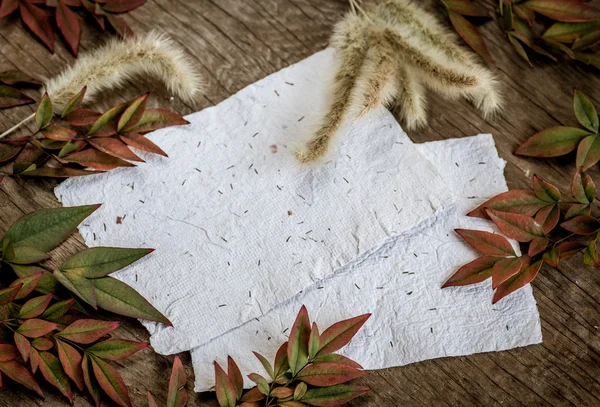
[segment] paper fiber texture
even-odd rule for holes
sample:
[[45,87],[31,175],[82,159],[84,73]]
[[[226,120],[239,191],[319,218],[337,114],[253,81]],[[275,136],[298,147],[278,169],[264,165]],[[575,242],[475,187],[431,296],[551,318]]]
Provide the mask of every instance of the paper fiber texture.
[[[378,369],[403,365],[437,357],[466,355],[479,352],[496,351],[542,342],[538,311],[529,285],[495,304],[491,305],[492,291],[490,281],[468,287],[441,289],[441,285],[458,267],[478,256],[453,231],[454,227],[493,230],[489,222],[462,216],[487,198],[507,190],[503,174],[504,161],[499,158],[490,135],[435,142],[418,145],[420,152],[434,164],[448,185],[459,196],[457,204],[442,210],[416,227],[398,236],[361,262],[349,264],[334,276],[310,287],[301,294],[258,319],[251,321],[192,351],[197,391],[209,390],[214,384],[213,359],[225,364],[228,354],[235,358],[244,373],[265,372],[251,351],[257,351],[272,360],[280,344],[286,341],[297,312],[304,303],[321,330],[338,321],[365,313],[373,314],[361,331],[341,353],[357,361],[367,369]],[[246,386],[255,385],[246,379]]]
[[154,247],[156,252],[116,275],[143,295],[172,321],[173,327],[144,323],[151,334],[151,343],[158,353],[171,354],[198,346],[252,319],[260,316],[305,288],[381,244],[391,236],[405,231],[431,216],[454,199],[434,167],[421,156],[389,112],[384,109],[376,110],[360,121],[348,124],[329,161],[312,166],[300,164],[294,156],[295,145],[315,129],[327,98],[328,73],[333,65],[333,51],[326,50],[253,84],[216,106],[188,116],[190,125],[155,132],[149,137],[169,154],[169,158],[146,156],[147,164],[84,178],[69,179],[55,189],[56,196],[66,206],[99,203],[105,204],[79,227],[88,246]]

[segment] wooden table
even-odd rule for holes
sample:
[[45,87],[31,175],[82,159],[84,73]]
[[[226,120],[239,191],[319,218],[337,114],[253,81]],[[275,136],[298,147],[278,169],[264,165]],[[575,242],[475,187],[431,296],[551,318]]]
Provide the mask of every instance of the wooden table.
[[[533,285],[541,316],[544,344],[502,352],[432,360],[403,367],[372,372],[363,382],[373,389],[370,394],[353,402],[352,406],[555,406],[600,406],[600,272],[584,265],[580,256],[562,263],[559,272],[545,267]],[[126,19],[138,34],[159,27],[186,49],[207,81],[206,91],[193,106],[171,101],[160,85],[136,80],[127,91],[105,96],[98,104],[104,107],[151,89],[153,106],[166,106],[185,114],[219,103],[247,85],[302,59],[326,47],[331,28],[347,8],[345,0],[148,0],[147,4],[127,15]],[[539,160],[516,157],[512,153],[519,144],[536,131],[552,126],[577,124],[571,109],[571,96],[574,86],[583,91],[600,107],[600,81],[596,71],[574,64],[556,64],[532,54],[535,69],[531,69],[514,53],[495,22],[490,22],[483,29],[497,63],[507,102],[503,116],[485,122],[466,101],[449,103],[434,96],[430,101],[430,128],[408,134],[416,142],[471,136],[478,133],[493,133],[501,157],[508,161],[506,176],[510,188],[528,188],[532,174],[539,174],[568,194],[574,167],[574,158]],[[74,60],[60,42],[54,56],[30,37],[13,18],[0,22],[0,70],[19,68],[34,76],[50,78]],[[150,391],[164,404],[172,357],[164,357],[146,350],[117,366],[129,386],[134,406],[145,406],[146,391]],[[54,182],[6,179],[0,185],[0,233],[25,213],[59,205],[52,193]],[[19,386],[11,384],[0,392],[0,406],[33,406],[45,403]],[[126,321],[117,333],[126,337],[144,340],[149,336],[137,321]],[[30,113],[31,107],[0,111],[3,130]],[[91,49],[105,39],[93,28],[83,31],[82,52]],[[83,247],[82,239],[77,235],[55,253],[61,259]],[[189,406],[217,406],[212,393],[192,395]],[[66,400],[46,385],[46,406],[66,405]],[[193,388],[193,374],[187,353],[184,357],[189,378],[189,388]],[[90,406],[88,399],[78,394],[75,406]],[[600,187],[599,172],[596,168],[590,172]],[[488,0],[491,11],[497,0]]]

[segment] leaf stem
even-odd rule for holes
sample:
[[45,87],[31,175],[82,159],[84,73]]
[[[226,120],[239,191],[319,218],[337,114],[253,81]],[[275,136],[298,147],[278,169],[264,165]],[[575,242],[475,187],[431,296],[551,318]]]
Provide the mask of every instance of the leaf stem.
[[18,123],[1,134],[0,135],[0,139],[1,139],[7,136],[16,130],[29,121],[35,117],[36,113],[32,113],[32,114]]

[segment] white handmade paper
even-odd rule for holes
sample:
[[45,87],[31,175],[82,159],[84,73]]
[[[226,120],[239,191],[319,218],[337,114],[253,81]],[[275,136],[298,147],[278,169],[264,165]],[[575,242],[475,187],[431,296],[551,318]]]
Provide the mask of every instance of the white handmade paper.
[[54,192],[65,206],[99,203],[105,204],[79,228],[88,246],[154,247],[155,253],[116,275],[143,295],[172,321],[173,327],[144,323],[152,335],[151,342],[157,353],[171,354],[198,346],[252,319],[260,316],[314,282],[328,277],[332,272],[380,245],[391,236],[403,232],[429,217],[454,199],[431,164],[420,155],[389,112],[381,108],[361,120],[348,124],[329,161],[311,166],[300,164],[294,156],[295,145],[314,130],[324,110],[329,72],[333,64],[333,51],[326,50],[251,85],[217,106],[188,116],[191,125],[157,131],[149,137],[169,154],[169,158],[145,156],[148,162],[137,167],[64,182]]
[[[226,364],[227,355],[231,355],[245,372],[265,372],[251,351],[257,351],[272,360],[280,344],[287,340],[290,326],[302,304],[306,305],[310,314],[322,330],[337,321],[365,313],[373,314],[361,331],[341,353],[359,362],[367,369],[377,369],[403,365],[437,357],[466,355],[479,352],[502,350],[542,342],[541,330],[537,308],[529,285],[495,304],[491,304],[492,291],[490,282],[459,288],[440,289],[441,285],[460,266],[475,258],[476,254],[453,232],[454,227],[493,230],[488,222],[463,216],[466,212],[490,197],[507,190],[503,174],[504,161],[499,158],[490,135],[428,143],[418,146],[419,151],[434,164],[452,190],[460,197],[458,203],[442,210],[416,227],[394,238],[363,261],[349,264],[333,276],[312,286],[299,295],[258,318],[247,323],[192,351],[197,391],[208,391],[214,384],[213,360]],[[246,386],[255,385],[246,380]]]

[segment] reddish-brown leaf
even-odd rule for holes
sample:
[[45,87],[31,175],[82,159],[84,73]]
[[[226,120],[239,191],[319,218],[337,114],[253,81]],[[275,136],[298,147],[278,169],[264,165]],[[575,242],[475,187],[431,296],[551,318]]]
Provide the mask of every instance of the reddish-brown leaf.
[[252,403],[263,400],[267,397],[265,395],[261,393],[259,389],[255,387],[247,392],[242,396],[241,401],[245,403]]
[[189,122],[180,116],[166,109],[146,109],[138,123],[133,127],[123,130],[127,132],[143,133],[163,128],[180,125],[189,124]]
[[121,376],[116,369],[111,366],[97,357],[91,356],[91,364],[96,380],[102,389],[114,402],[123,407],[131,407],[131,402],[129,397],[127,388]]
[[91,364],[90,356],[84,354],[82,364],[82,370],[83,374],[84,382],[89,393],[94,401],[96,407],[100,407],[100,390],[99,385],[95,378],[94,379],[93,370]]
[[520,242],[529,242],[538,237],[543,237],[545,236],[543,228],[533,217],[516,213],[505,212],[488,209],[487,214],[500,230],[503,233],[507,236]]
[[553,185],[545,181],[536,175],[533,175],[533,187],[535,195],[541,200],[552,204],[557,202],[561,199],[561,194],[559,190]]
[[0,19],[3,18],[17,10],[18,9],[20,0],[2,0],[0,7]]
[[128,103],[123,103],[110,109],[101,115],[93,124],[89,130],[88,133],[89,136],[100,137],[107,137],[116,134],[117,130],[117,124],[120,116],[124,112],[128,105]]
[[451,22],[456,31],[466,43],[486,61],[491,65],[495,66],[495,61],[491,55],[483,37],[477,28],[461,15],[451,10],[448,10],[448,14]]
[[127,23],[121,18],[115,15],[111,14],[105,14],[106,19],[118,35],[123,38],[128,37],[133,35],[133,32]]
[[442,0],[448,9],[465,16],[480,17],[488,17],[489,13],[487,9],[475,2],[468,0]]
[[301,369],[304,367],[308,360],[308,343],[311,327],[307,310],[305,306],[302,306],[294,323],[290,332],[287,349],[288,362],[292,373],[294,375]]
[[510,258],[502,259],[495,263],[493,267],[492,276],[492,288],[495,289],[502,283],[518,273],[529,259],[527,256],[522,258]]
[[36,349],[32,348],[30,354],[30,363],[32,375],[36,373],[39,367],[40,361],[40,357],[39,353]]
[[[86,141],[84,140],[74,140],[76,141],[69,142],[65,144],[58,154],[58,159],[60,160],[64,157],[75,152],[77,152],[81,150],[88,145]],[[60,161],[64,163],[64,160]]]
[[[34,78],[19,70],[8,70],[0,73],[0,83],[3,83],[7,85],[30,86],[37,87],[41,85],[40,81]],[[6,4],[14,3],[12,0],[6,0],[1,3]],[[14,8],[18,8],[18,0]],[[0,10],[3,8],[0,6]],[[1,14],[0,18],[2,18]]]
[[255,382],[260,392],[266,395],[269,395],[270,391],[270,387],[268,382],[267,381],[264,377],[260,375],[255,373],[252,373],[248,375],[248,377],[251,381]]
[[89,140],[89,143],[98,149],[103,152],[124,160],[143,162],[143,160],[129,149],[126,144],[119,140],[115,138],[94,138]]
[[73,396],[70,384],[68,378],[62,368],[59,360],[52,354],[48,352],[40,352],[40,361],[39,368],[46,381],[58,389],[64,396],[68,398],[71,404],[73,403]]
[[61,118],[64,119],[78,109],[79,109],[84,97],[87,90],[87,86],[85,86],[67,102],[61,113]]
[[529,0],[523,4],[530,9],[554,20],[564,22],[586,22],[600,19],[600,10],[579,0]]
[[121,159],[94,149],[88,149],[76,152],[72,154],[62,157],[66,162],[73,162],[83,166],[105,171],[120,167],[131,167],[135,165],[133,164]]
[[81,364],[83,359],[80,353],[72,346],[60,340],[57,340],[57,346],[59,359],[67,376],[73,380],[81,392],[84,387],[83,372]]
[[0,142],[0,163],[2,163],[10,160],[17,156],[21,151],[27,142],[25,141],[21,142]]
[[31,342],[31,346],[32,346],[37,350],[43,351],[47,351],[53,348],[54,344],[49,338],[45,337],[42,337],[34,339]]
[[237,399],[237,392],[230,379],[225,372],[217,362],[214,362],[215,374],[215,390],[217,399],[221,407],[235,407]]
[[600,267],[600,260],[598,255],[597,240],[592,240],[588,245],[584,253],[583,259],[585,264],[591,266],[596,267]]
[[27,362],[30,354],[31,352],[31,344],[28,339],[24,336],[17,332],[15,332],[14,335],[14,340],[15,344],[21,355],[25,363],[26,362]]
[[100,339],[116,329],[120,325],[119,322],[104,321],[88,319],[81,319],[72,323],[57,335],[70,341],[81,344],[90,344]]
[[110,13],[125,13],[134,9],[144,4],[146,0],[107,0],[103,6],[103,10]]
[[485,202],[477,208],[469,213],[468,216],[488,219],[485,209],[492,209],[507,212],[522,213],[520,214],[534,216],[539,210],[548,205],[548,203],[539,199],[533,192],[524,190],[512,190],[498,195]]
[[6,305],[7,304],[13,301],[16,296],[19,292],[22,287],[22,285],[16,285],[18,286],[9,287],[4,289],[0,289],[0,306]]
[[86,109],[79,109],[79,108],[69,113],[69,114],[64,117],[65,122],[73,126],[85,126],[90,125],[94,123],[98,120],[101,115],[100,113],[92,110]]
[[270,392],[270,396],[273,397],[280,399],[290,397],[294,394],[294,390],[292,388],[284,387],[279,387],[274,389]]
[[26,337],[33,338],[37,338],[45,335],[58,328],[57,324],[42,320],[38,319],[29,319],[24,322],[16,331]]
[[[10,284],[10,288],[21,284],[21,288],[17,294],[15,298],[17,300],[26,298],[35,288],[37,284],[42,277],[44,272],[38,272],[28,276],[22,277],[16,280]],[[17,251],[19,248],[16,248]]]
[[516,256],[514,249],[507,239],[501,235],[484,231],[461,229],[454,230],[471,246],[483,254],[490,256],[500,256],[498,257],[512,256]]
[[147,138],[146,137],[136,133],[128,133],[124,135],[120,135],[121,140],[130,146],[144,151],[168,157],[168,155],[159,147]]
[[159,407],[156,401],[150,392],[147,393],[148,403],[148,407]]
[[56,10],[56,23],[59,30],[69,46],[72,53],[77,57],[81,33],[81,28],[79,20],[76,13],[74,12],[61,1],[58,0]]
[[22,319],[28,319],[36,317],[40,315],[45,311],[53,297],[52,293],[39,297],[33,298],[26,302],[21,308],[18,316]]
[[556,246],[557,251],[560,259],[565,259],[573,256],[581,252],[585,245],[579,242],[564,242]]
[[[592,102],[581,92],[576,89],[574,90],[573,105],[575,114],[580,124],[587,129],[597,134],[600,124],[598,114]],[[585,37],[580,38],[584,39]]]
[[11,361],[0,362],[0,371],[10,378],[14,381],[22,385],[28,389],[33,391],[43,398],[44,394],[32,375],[23,365],[14,360],[9,360]]
[[600,136],[596,134],[587,137],[582,140],[579,144],[577,151],[576,163],[577,167],[582,167],[584,171],[588,169],[597,163],[600,159]]
[[533,67],[533,64],[531,62],[525,49],[521,43],[516,37],[514,32],[509,32],[507,35],[508,38],[510,43],[513,47],[519,56],[526,62],[527,62],[530,67]]
[[463,266],[446,281],[442,287],[445,288],[455,286],[461,286],[473,284],[481,282],[491,277],[494,265],[501,259],[497,257],[487,256],[483,256]]
[[519,155],[537,157],[553,157],[565,155],[576,149],[581,140],[590,135],[588,131],[578,128],[561,126],[547,129],[535,134],[531,137],[516,150],[515,154]]
[[62,167],[50,167],[46,166],[44,167],[31,169],[21,173],[18,175],[25,176],[37,177],[60,178],[66,178],[91,175],[100,173],[95,171],[88,171],[74,168]]
[[23,93],[9,86],[4,85],[0,85],[0,109],[10,108],[16,106],[27,105],[35,102],[35,100]]
[[[275,380],[275,373],[269,361],[262,355],[257,352],[252,352],[255,356],[260,362],[267,373],[272,380]],[[229,372],[229,377],[232,377],[231,370],[231,368]],[[241,372],[240,375],[241,377]]]
[[595,185],[591,177],[587,174],[579,167],[573,179],[571,188],[571,192],[574,198],[579,202],[583,204],[589,204],[594,200],[595,196]]
[[326,329],[320,336],[320,345],[319,350],[316,356],[323,356],[335,352],[348,344],[351,340],[365,323],[370,318],[371,314],[366,314],[338,322]]
[[596,233],[600,228],[600,222],[595,218],[591,216],[578,216],[562,223],[561,227],[573,233],[580,235],[590,235]]
[[149,93],[145,93],[130,102],[128,106],[120,117],[118,121],[117,128],[118,133],[123,129],[132,127],[138,123],[142,116],[146,108],[149,96]]
[[30,2],[23,1],[19,3],[21,17],[24,23],[45,46],[53,53],[54,51],[54,38],[52,26],[50,20],[50,16],[43,10],[34,5]]
[[320,387],[326,387],[344,383],[357,378],[366,376],[368,373],[344,364],[330,363],[314,363],[303,369],[297,377],[300,380],[310,385]]
[[521,4],[515,4],[517,5],[513,5],[513,10],[518,17],[525,21],[530,25],[528,26],[533,26],[533,25],[535,21],[535,12],[532,10]]
[[17,348],[13,345],[4,343],[0,343],[0,362],[6,362],[15,359],[19,356],[19,352]]
[[536,238],[531,241],[528,251],[528,255],[531,257],[535,256],[545,250],[548,245],[551,242],[546,238]]
[[348,402],[353,399],[362,395],[370,391],[371,390],[367,387],[355,385],[342,384],[334,386],[319,388],[309,389],[299,401],[312,406],[325,407],[339,406]]
[[[188,397],[188,393],[185,387],[187,379],[181,360],[176,355],[174,361],[169,383],[167,399],[167,407],[184,407],[187,403]],[[243,389],[243,382],[242,387]]]
[[541,268],[544,261],[540,260],[525,268],[516,275],[503,283],[499,286],[494,295],[492,302],[495,304],[503,298],[533,281]]
[[289,368],[289,364],[287,354],[288,342],[286,342],[281,345],[276,354],[273,370],[276,378],[286,372]]
[[558,205],[551,205],[541,209],[536,215],[534,219],[541,225],[543,229],[546,234],[550,233],[556,226],[558,224],[560,217],[560,209]]
[[140,342],[121,339],[108,339],[108,340],[95,344],[86,350],[89,353],[104,360],[108,360],[115,361],[127,358],[150,345],[148,342]]
[[51,125],[40,131],[46,137],[53,140],[66,141],[70,141],[78,134],[75,131],[58,125]]
[[361,365],[354,361],[342,355],[338,354],[331,354],[317,357],[313,360],[315,363],[320,362],[333,363],[344,364],[348,365],[357,369],[364,369]]
[[239,400],[241,398],[243,390],[243,377],[241,372],[239,368],[234,359],[228,356],[228,376],[230,379],[232,384],[236,390],[237,394],[237,399]]

